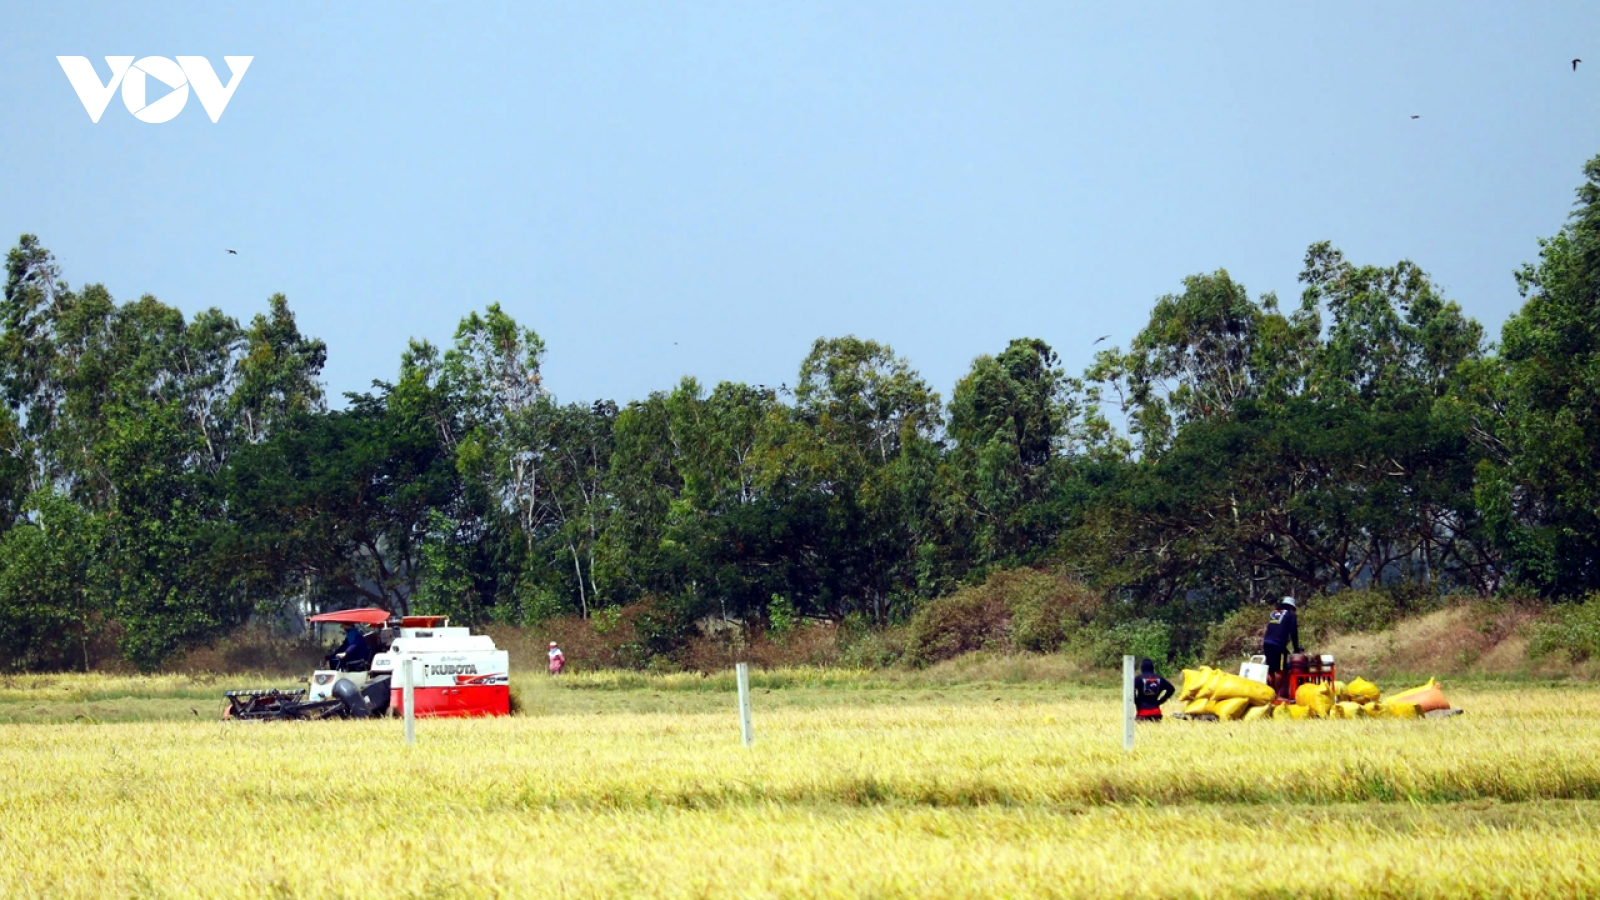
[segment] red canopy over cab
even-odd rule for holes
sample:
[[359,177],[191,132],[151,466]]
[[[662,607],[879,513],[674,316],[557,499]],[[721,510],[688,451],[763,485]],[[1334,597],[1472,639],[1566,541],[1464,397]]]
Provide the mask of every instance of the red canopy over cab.
[[391,618],[391,614],[387,611],[375,608],[360,608],[320,614],[309,617],[307,621],[311,623],[351,623],[371,625],[381,625],[385,623]]

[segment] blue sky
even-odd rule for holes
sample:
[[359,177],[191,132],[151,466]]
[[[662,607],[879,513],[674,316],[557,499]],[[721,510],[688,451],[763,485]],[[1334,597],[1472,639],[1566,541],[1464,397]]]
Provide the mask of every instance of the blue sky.
[[[189,312],[213,305],[246,319],[275,291],[287,294],[304,330],[328,341],[327,383],[333,395],[393,377],[407,337],[447,342],[460,316],[496,300],[547,340],[546,384],[563,400],[637,399],[682,377],[790,385],[813,338],[853,333],[892,344],[946,396],[974,358],[1020,335],[1045,338],[1076,373],[1100,334],[1125,344],[1157,298],[1189,274],[1224,267],[1253,290],[1292,300],[1305,246],[1328,238],[1359,263],[1415,259],[1492,332],[1520,302],[1510,273],[1566,220],[1583,161],[1600,152],[1600,4],[1124,4],[985,3],[254,4],[18,5],[1,33],[0,240],[37,232],[76,284],[100,280],[124,301],[148,292]],[[210,123],[196,99],[171,123],[142,124],[116,99],[93,125],[54,57],[119,55],[206,55],[225,79],[224,54],[256,57],[219,124]]]

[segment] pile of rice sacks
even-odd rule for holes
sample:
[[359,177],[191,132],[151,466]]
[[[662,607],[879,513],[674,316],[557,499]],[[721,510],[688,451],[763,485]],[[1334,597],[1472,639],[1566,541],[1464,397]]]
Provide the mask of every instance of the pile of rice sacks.
[[1213,715],[1222,720],[1355,718],[1368,717],[1395,718],[1418,718],[1431,711],[1450,708],[1436,680],[1385,698],[1376,684],[1359,677],[1348,683],[1339,681],[1332,684],[1312,683],[1300,685],[1292,703],[1281,701],[1270,686],[1233,674],[1203,666],[1197,669],[1184,669],[1182,675],[1183,684],[1178,699],[1185,704],[1183,712],[1190,716]]

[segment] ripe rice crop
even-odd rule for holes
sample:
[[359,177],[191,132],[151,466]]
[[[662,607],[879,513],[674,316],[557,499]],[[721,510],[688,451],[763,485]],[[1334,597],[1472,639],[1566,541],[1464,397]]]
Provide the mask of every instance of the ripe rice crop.
[[[732,697],[707,681],[602,676],[560,683],[532,678],[521,685],[529,715],[491,721],[419,721],[417,745],[404,746],[398,722],[242,723],[195,721],[0,726],[0,896],[258,897],[747,896],[944,898],[980,895],[1103,897],[1573,896],[1600,893],[1600,867],[1591,858],[1600,836],[1600,761],[1594,752],[1596,689],[1450,691],[1467,716],[1445,719],[1141,725],[1136,752],[1121,752],[1118,698],[1110,690],[978,687],[935,695],[860,676],[791,676],[756,696],[757,746],[740,747]],[[628,713],[603,703],[608,692],[643,695],[706,691],[713,711]],[[797,704],[784,690],[820,692]],[[9,690],[64,690],[58,683]]]

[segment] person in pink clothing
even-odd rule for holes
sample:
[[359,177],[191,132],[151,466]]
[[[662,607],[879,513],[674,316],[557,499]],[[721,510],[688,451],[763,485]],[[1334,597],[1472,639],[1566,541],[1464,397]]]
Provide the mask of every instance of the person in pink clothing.
[[553,641],[549,643],[548,655],[549,659],[549,674],[554,675],[560,674],[564,666],[565,658],[557,643]]

